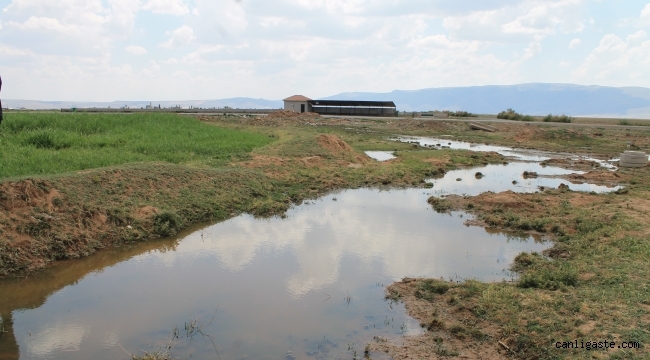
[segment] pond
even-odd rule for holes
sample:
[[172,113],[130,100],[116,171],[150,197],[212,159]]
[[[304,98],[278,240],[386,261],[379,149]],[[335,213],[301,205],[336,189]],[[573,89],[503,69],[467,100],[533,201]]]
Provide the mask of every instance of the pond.
[[[573,174],[583,174],[584,172],[571,170],[550,166],[543,166],[538,163],[530,162],[513,162],[513,163],[482,166],[470,169],[453,170],[446,173],[443,178],[427,180],[433,184],[432,190],[435,196],[452,195],[460,195],[475,196],[488,191],[497,192],[510,191],[522,193],[532,193],[549,188],[557,189],[562,183],[574,191],[602,193],[613,192],[623,187],[619,186],[610,187],[586,183],[578,184],[553,176]],[[528,177],[524,176],[524,172],[533,172],[538,176]]]
[[381,162],[390,160],[396,158],[393,151],[367,151],[364,153],[373,159]]
[[[171,344],[174,357],[237,359],[350,359],[363,353],[364,345],[376,336],[398,339],[405,334],[418,334],[421,330],[417,322],[407,316],[403,306],[384,300],[385,286],[404,277],[431,277],[455,280],[474,278],[486,281],[510,280],[507,269],[517,254],[526,251],[542,251],[549,246],[530,237],[487,232],[484,228],[464,226],[470,216],[464,213],[438,214],[425,201],[433,193],[431,189],[386,190],[357,189],[339,192],[293,207],[284,218],[259,219],[244,215],[168,239],[106,250],[84,259],[61,262],[29,278],[0,280],[0,313],[6,333],[0,334],[0,359],[127,359],[130,353],[141,354]],[[179,337],[169,342],[169,335],[174,329]]]

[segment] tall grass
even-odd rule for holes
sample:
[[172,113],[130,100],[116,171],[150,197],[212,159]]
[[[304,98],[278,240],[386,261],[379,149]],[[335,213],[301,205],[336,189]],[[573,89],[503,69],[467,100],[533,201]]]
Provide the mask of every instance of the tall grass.
[[624,119],[619,121],[619,125],[638,126],[650,126],[650,122],[631,122],[627,120]]
[[193,118],[169,114],[100,114],[26,113],[22,114],[8,114],[0,127],[0,178],[41,174],[53,174],[134,162],[158,161],[180,163],[216,164],[234,155],[247,153],[256,147],[268,144],[273,140],[263,135],[222,128],[205,124]]

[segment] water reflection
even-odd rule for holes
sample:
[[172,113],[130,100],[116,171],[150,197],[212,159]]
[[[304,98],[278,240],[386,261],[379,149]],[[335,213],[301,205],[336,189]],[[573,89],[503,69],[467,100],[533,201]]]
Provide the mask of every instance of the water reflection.
[[514,148],[502,146],[474,143],[444,139],[424,137],[400,136],[391,140],[410,143],[416,143],[421,146],[436,149],[443,149],[443,148],[467,150],[478,152],[495,152],[507,157],[515,159],[519,161],[539,162],[553,158],[569,158],[573,160],[581,160],[592,161],[609,170],[616,170],[617,168],[611,162],[586,156],[581,156],[573,154],[528,149]]
[[[384,191],[361,189],[333,194],[290,210],[286,219],[275,218],[262,220],[245,215],[194,232],[177,241],[171,240],[104,252],[86,259],[66,262],[29,279],[0,281],[0,315],[13,321],[12,333],[0,338],[0,356],[19,358],[77,359],[125,358],[123,347],[129,351],[150,350],[164,344],[173,324],[182,325],[191,318],[209,319],[218,306],[215,322],[204,331],[214,336],[221,359],[257,358],[262,359],[284,358],[289,350],[295,358],[351,358],[353,349],[360,355],[364,343],[376,336],[394,337],[420,331],[417,323],[408,317],[401,306],[384,302],[384,286],[405,276],[417,276],[498,280],[509,277],[503,270],[521,251],[541,251],[545,246],[526,237],[512,237],[462,225],[469,215],[461,213],[437,214],[425,202],[432,192],[415,189]],[[174,349],[176,357],[215,357],[213,346],[196,340],[192,345]],[[347,344],[358,344],[349,351]]]
[[381,162],[390,160],[396,158],[393,151],[366,151],[365,154],[374,159]]
[[[490,165],[474,168],[449,171],[442,179],[433,179],[427,180],[433,183],[433,191],[435,196],[452,195],[450,194],[460,195],[475,196],[488,191],[496,192],[511,191],[523,193],[533,193],[545,188],[552,188],[556,189],[562,184],[567,185],[572,190],[577,191],[603,193],[612,192],[622,188],[621,186],[609,187],[586,183],[576,184],[564,179],[549,177],[552,176],[574,174],[583,174],[584,172],[570,170],[549,166],[543,166],[538,163],[528,163],[517,162],[504,165]],[[524,171],[537,173],[537,177],[524,177]],[[482,173],[478,177],[476,173]]]

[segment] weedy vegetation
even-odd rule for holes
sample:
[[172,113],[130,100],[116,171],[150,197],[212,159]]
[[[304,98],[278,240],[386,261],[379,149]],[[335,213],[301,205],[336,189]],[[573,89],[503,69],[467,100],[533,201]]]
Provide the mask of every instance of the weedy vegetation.
[[0,129],[0,178],[54,174],[90,169],[135,162],[149,162],[188,163],[199,165],[217,166],[235,157],[244,157],[254,148],[270,144],[274,139],[264,135],[207,125],[191,117],[184,117],[171,114],[95,114],[73,113],[8,113]]

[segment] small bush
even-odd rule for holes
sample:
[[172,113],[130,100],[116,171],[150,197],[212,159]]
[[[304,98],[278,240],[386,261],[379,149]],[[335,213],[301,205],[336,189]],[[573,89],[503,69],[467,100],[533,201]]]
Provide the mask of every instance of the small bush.
[[154,219],[154,233],[162,237],[165,237],[175,235],[182,226],[182,222],[180,218],[176,214],[169,212],[165,212],[157,215]]
[[478,117],[478,115],[465,111],[458,111],[454,112],[448,111],[443,111],[443,113],[445,113],[450,117]]
[[497,116],[498,119],[512,120],[519,121],[525,121],[530,122],[535,120],[532,116],[519,114],[519,113],[510,108],[505,111],[500,112]]
[[567,123],[571,123],[574,119],[574,118],[564,115],[555,116],[551,114],[549,114],[542,120],[545,122]]
[[563,265],[558,267],[548,267],[531,270],[521,276],[518,286],[525,288],[536,288],[552,290],[556,290],[565,286],[574,286],[577,284],[578,274],[574,268],[567,265]]

